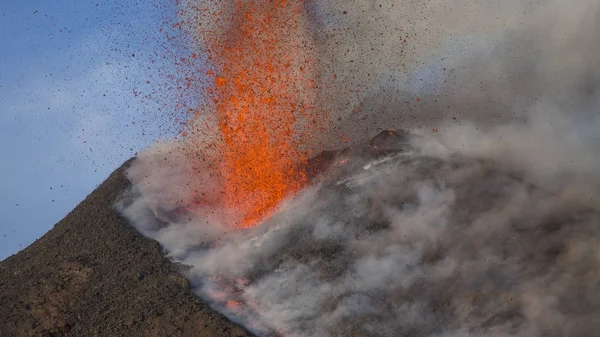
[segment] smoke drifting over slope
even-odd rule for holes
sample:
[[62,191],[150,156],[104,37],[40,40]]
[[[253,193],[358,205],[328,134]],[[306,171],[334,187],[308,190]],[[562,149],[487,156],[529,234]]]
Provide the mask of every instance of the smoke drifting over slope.
[[[338,153],[330,169],[255,229],[233,230],[213,219],[226,219],[227,209],[184,210],[193,191],[201,189],[208,200],[220,192],[211,183],[210,170],[202,177],[190,176],[185,142],[159,144],[141,154],[128,173],[135,187],[118,206],[140,232],[160,242],[173,260],[191,266],[186,275],[196,287],[197,294],[259,335],[306,336],[592,336],[600,327],[597,317],[600,312],[600,203],[598,88],[600,78],[598,4],[593,2],[546,1],[543,5],[509,1],[498,4],[476,1],[443,2],[310,1],[306,6],[322,67],[319,77],[320,104],[332,109],[337,129],[330,132],[330,147],[340,147],[339,132],[358,142],[351,148]],[[375,135],[377,128],[404,128],[411,132],[383,133],[370,144],[361,141]]]

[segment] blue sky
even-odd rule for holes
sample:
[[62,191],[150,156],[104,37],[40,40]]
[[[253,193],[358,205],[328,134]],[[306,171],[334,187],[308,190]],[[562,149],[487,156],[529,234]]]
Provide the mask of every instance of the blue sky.
[[[163,58],[166,40],[158,31],[164,19],[173,15],[171,5],[157,1],[141,2],[133,0],[106,1],[56,0],[34,0],[28,1],[4,0],[0,6],[0,42],[2,46],[0,67],[0,260],[24,248],[49,230],[124,161],[156,139],[172,137],[176,129],[164,106],[169,93],[155,93],[150,100],[143,96],[158,87],[154,84],[173,71],[168,58]],[[149,70],[150,58],[156,61]]]

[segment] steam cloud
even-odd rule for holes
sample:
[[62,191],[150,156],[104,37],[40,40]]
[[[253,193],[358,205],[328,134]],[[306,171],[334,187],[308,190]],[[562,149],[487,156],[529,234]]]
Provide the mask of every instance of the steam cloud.
[[[180,210],[179,205],[200,187],[211,197],[210,176],[191,179],[186,168],[189,160],[177,142],[159,144],[141,154],[127,171],[134,187],[116,205],[139,231],[161,243],[171,259],[189,266],[186,274],[198,295],[260,336],[595,336],[600,329],[600,200],[598,88],[600,81],[598,2],[546,1],[536,5],[514,0],[497,3],[477,1],[371,1],[315,0],[307,4],[315,41],[325,66],[321,74],[321,103],[339,112],[337,128],[357,141],[353,148],[339,153],[327,174],[283,205],[275,215],[253,230],[234,231],[212,224],[210,219]],[[381,128],[410,128],[410,133],[396,133],[374,148],[364,142]],[[331,147],[340,146],[332,136]],[[335,72],[338,81],[328,81]]]

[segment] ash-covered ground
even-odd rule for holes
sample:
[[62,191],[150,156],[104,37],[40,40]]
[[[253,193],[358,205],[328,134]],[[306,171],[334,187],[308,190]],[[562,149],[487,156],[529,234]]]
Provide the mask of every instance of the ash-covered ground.
[[179,274],[179,267],[167,260],[158,244],[141,236],[113,208],[114,200],[131,186],[124,174],[132,161],[127,161],[50,231],[24,250],[0,262],[0,336],[83,336],[138,336],[142,337],[185,336],[241,337],[252,335],[244,329],[225,318],[191,293],[188,282]]

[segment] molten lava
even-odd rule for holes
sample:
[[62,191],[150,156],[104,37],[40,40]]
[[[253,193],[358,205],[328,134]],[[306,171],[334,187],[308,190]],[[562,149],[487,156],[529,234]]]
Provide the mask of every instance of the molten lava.
[[197,32],[203,36],[209,57],[215,69],[214,74],[215,86],[210,95],[217,114],[219,132],[217,174],[223,185],[219,201],[220,206],[237,211],[236,227],[250,227],[269,215],[282,200],[300,189],[306,180],[304,166],[307,156],[307,130],[318,128],[319,119],[311,116],[315,85],[313,73],[314,61],[310,57],[310,45],[303,18],[303,5],[301,1],[250,0],[237,2],[231,9],[233,15],[225,34],[205,29]]

